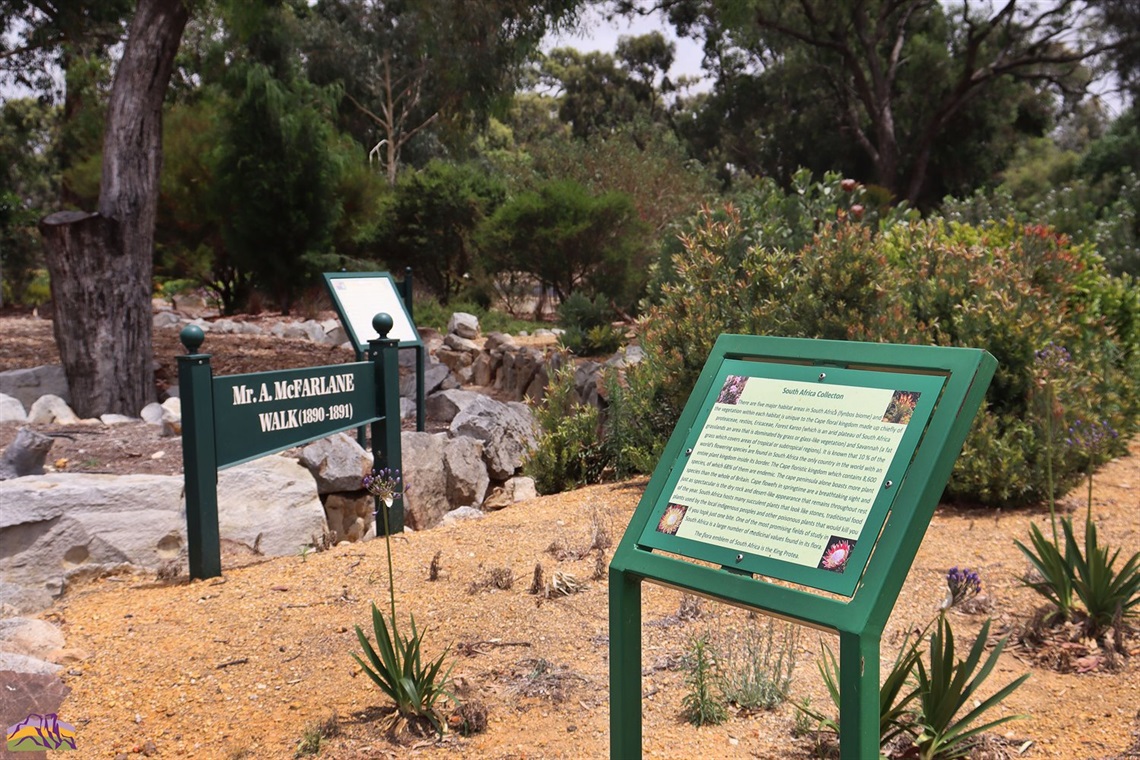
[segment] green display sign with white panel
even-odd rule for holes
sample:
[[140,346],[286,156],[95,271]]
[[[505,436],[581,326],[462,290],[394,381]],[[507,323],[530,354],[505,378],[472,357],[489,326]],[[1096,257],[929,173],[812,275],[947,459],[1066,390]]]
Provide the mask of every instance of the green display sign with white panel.
[[641,582],[655,582],[837,633],[839,637],[841,756],[846,760],[879,756],[879,649],[881,634],[997,365],[984,350],[727,335],[717,340],[610,564],[610,661],[611,757],[624,760],[641,756]]

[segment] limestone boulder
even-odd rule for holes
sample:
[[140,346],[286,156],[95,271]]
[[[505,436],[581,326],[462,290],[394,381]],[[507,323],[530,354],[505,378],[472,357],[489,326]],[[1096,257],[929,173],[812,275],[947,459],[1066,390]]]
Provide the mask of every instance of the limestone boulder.
[[450,423],[460,411],[464,410],[488,397],[477,392],[458,389],[452,389],[435,393],[427,397],[425,401],[425,414],[427,419],[435,422]]
[[[424,393],[425,397],[438,391],[459,388],[461,384],[452,371],[447,365],[432,357],[425,363],[424,374]],[[400,383],[400,396],[410,398],[414,398],[416,394],[416,382],[414,373],[401,377]]]
[[486,515],[480,510],[469,506],[464,506],[451,511],[445,514],[440,524],[442,526],[448,526],[460,522],[481,519]]
[[318,491],[321,495],[339,492],[353,492],[361,490],[361,479],[371,470],[372,458],[359,444],[353,436],[343,432],[305,445],[300,452],[299,461],[306,467],[316,480]]
[[467,437],[459,437],[448,440],[444,453],[444,468],[447,478],[448,504],[462,506],[478,506],[482,504],[490,483],[488,470],[483,460],[483,443],[475,439]]
[[324,511],[317,490],[317,484],[307,469],[294,459],[274,454],[219,472],[217,488],[220,536],[258,549],[263,555],[277,556],[293,554],[321,539],[327,529]]
[[40,397],[46,395],[55,395],[70,403],[69,387],[62,365],[45,365],[32,368],[17,369],[0,372],[0,393],[17,398],[26,410]]
[[451,422],[449,430],[454,437],[470,437],[483,442],[483,458],[487,466],[490,477],[495,480],[505,480],[515,475],[528,453],[537,443],[537,431],[533,415],[527,405],[517,402],[504,403],[482,395],[479,400],[458,413]]
[[447,327],[447,333],[456,335],[461,338],[470,339],[476,339],[479,335],[479,320],[475,315],[463,312],[454,312],[449,320]]
[[484,510],[491,511],[505,508],[519,502],[530,500],[538,497],[534,479],[527,476],[516,476],[505,481],[502,486],[497,487],[490,492],[483,503]]
[[405,514],[405,524],[419,531],[439,522],[444,514],[453,508],[448,499],[448,487],[447,476],[442,465],[448,437],[445,433],[403,432],[401,438],[402,460],[402,474],[406,489],[403,499]]
[[54,394],[47,394],[37,399],[32,405],[27,416],[27,422],[41,424],[59,424],[63,425],[78,424],[82,422],[64,399]]
[[52,624],[40,619],[20,617],[0,619],[0,652],[5,652],[43,659],[48,659],[51,654],[64,646],[65,640],[60,630]]
[[23,422],[27,420],[27,412],[22,402],[16,398],[0,392],[0,423],[9,422]]
[[324,501],[324,509],[332,543],[343,541],[356,542],[375,535],[374,514],[374,500],[366,491],[330,493]]
[[179,504],[184,481],[177,477],[146,475],[47,474],[0,481],[0,547],[0,576],[9,584],[29,590],[25,594],[16,589],[5,590],[14,605],[29,612],[25,605],[59,596],[70,574],[129,564],[155,569],[164,561],[177,558],[185,545],[185,518]]

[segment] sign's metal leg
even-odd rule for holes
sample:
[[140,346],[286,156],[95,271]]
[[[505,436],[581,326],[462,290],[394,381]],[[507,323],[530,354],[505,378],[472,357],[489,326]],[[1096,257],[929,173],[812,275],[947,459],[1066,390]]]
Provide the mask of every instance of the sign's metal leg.
[[609,574],[609,630],[610,640],[609,659],[610,681],[610,760],[629,760],[642,757],[641,651],[641,578],[610,566]]
[[863,760],[878,758],[880,751],[880,734],[879,677],[880,669],[879,636],[840,632],[840,755],[843,760]]

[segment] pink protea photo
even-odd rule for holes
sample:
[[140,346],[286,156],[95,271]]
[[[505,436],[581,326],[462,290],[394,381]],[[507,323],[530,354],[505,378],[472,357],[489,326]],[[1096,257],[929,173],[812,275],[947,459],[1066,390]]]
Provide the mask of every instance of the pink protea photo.
[[856,542],[845,539],[833,538],[829,543],[819,563],[820,568],[842,573],[845,569]]

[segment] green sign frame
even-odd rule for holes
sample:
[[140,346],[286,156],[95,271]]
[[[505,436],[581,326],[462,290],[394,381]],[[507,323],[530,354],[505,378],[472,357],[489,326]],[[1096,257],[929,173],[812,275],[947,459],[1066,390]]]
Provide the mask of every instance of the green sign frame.
[[[722,335],[716,342],[609,566],[610,624],[611,759],[641,757],[641,582],[655,582],[840,634],[840,751],[845,760],[879,756],[879,648],[882,632],[998,363],[984,350],[733,335]],[[788,537],[751,538],[746,523],[765,510],[784,520],[818,498],[779,485],[778,478],[801,484],[811,477],[824,487],[836,514],[849,508],[863,521],[845,539],[842,572],[824,566],[829,537],[803,551]],[[848,461],[868,451],[870,487],[839,498],[837,488],[859,482]],[[735,475],[727,462],[738,456],[749,480],[760,474],[760,486],[734,495]],[[878,448],[859,448],[859,430],[875,431],[888,429],[891,441]],[[899,393],[907,393],[907,421],[896,430],[892,409]],[[797,450],[796,438],[779,439],[797,427],[797,436],[812,442],[811,456]],[[851,425],[831,425],[829,414],[853,414]],[[820,545],[825,553],[818,566],[814,561]],[[714,516],[723,523],[696,523]],[[831,401],[803,401],[812,395]],[[709,464],[715,452],[724,462]],[[824,463],[821,452],[835,448]],[[712,477],[699,467],[713,467]]]
[[[398,357],[399,341],[387,337],[394,322],[387,313],[377,313],[372,320],[378,337],[369,340],[368,362],[214,377],[209,354],[198,353],[206,334],[197,325],[187,325],[179,336],[188,353],[177,357],[182,410],[182,440],[186,501],[188,550],[191,579],[221,576],[217,489],[217,471],[337,433],[371,424],[373,468],[401,469]],[[388,527],[391,532],[403,531],[403,502],[388,510]]]

